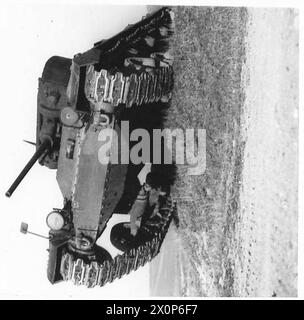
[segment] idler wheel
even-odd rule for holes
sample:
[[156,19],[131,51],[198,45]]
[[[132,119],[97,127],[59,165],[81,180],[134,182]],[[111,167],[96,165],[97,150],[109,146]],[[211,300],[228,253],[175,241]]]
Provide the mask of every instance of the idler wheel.
[[113,226],[111,231],[110,238],[112,245],[118,249],[119,250],[124,251],[128,250],[132,248],[135,248],[146,242],[151,240],[153,236],[140,228],[138,231],[136,236],[131,235],[130,229],[130,225],[131,224],[123,222],[125,223],[120,223]]
[[131,235],[130,231],[130,227],[128,227],[128,223],[120,223],[113,226],[111,231],[110,238],[112,244],[118,249],[122,251],[125,251],[129,249],[132,245],[134,241],[134,236]]

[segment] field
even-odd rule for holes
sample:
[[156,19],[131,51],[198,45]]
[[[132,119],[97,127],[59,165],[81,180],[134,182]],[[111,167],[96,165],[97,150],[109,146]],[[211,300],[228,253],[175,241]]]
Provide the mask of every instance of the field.
[[178,174],[172,193],[178,205],[178,218],[172,225],[159,255],[151,265],[151,296],[295,296],[297,291],[297,201],[298,59],[298,12],[290,9],[266,9],[195,7],[175,7],[175,34],[173,38],[175,83],[172,103],[166,126],[170,128],[201,128],[206,130],[206,172],[198,176],[187,176],[187,166],[178,165]]

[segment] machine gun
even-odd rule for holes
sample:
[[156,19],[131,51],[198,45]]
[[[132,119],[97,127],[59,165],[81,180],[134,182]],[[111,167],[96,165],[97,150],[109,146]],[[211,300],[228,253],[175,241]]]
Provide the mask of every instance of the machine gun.
[[[45,65],[39,84],[37,104],[37,119],[36,152],[6,193],[9,198],[36,161],[49,168],[57,170],[57,180],[64,199],[62,209],[55,209],[49,213],[46,220],[49,227],[49,253],[48,278],[52,284],[62,280],[72,280],[76,284],[83,284],[89,287],[100,286],[134,270],[152,259],[158,252],[175,209],[170,197],[169,186],[173,177],[161,178],[168,169],[162,170],[162,165],[153,166],[144,185],[140,184],[137,176],[144,164],[113,163],[114,145],[110,144],[108,162],[100,162],[99,151],[106,141],[101,141],[100,136],[106,130],[112,130],[118,134],[120,147],[131,142],[121,134],[121,121],[125,120],[129,121],[131,129],[142,127],[151,130],[161,123],[163,111],[169,105],[173,84],[172,56],[167,52],[170,48],[169,40],[172,33],[172,11],[168,8],[163,8],[135,24],[128,27],[113,38],[96,43],[93,48],[82,54],[76,54],[73,59],[56,56],[50,58]],[[111,231],[111,241],[122,253],[114,257],[96,243],[114,212],[130,214],[130,222],[117,224]]]

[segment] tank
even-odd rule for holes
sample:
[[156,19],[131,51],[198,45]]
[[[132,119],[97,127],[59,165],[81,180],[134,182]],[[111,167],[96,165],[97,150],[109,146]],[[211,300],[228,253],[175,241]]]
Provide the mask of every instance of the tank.
[[[129,138],[129,132],[141,128],[152,134],[153,129],[163,127],[165,115],[171,100],[173,84],[173,62],[170,38],[173,33],[173,16],[170,8],[165,7],[152,14],[148,15],[136,24],[127,26],[123,31],[111,38],[95,43],[91,49],[72,58],[53,56],[46,63],[39,82],[37,102],[36,144],[36,152],[6,193],[10,197],[28,172],[37,161],[43,166],[57,171],[57,180],[63,199],[62,209],[54,209],[47,215],[46,222],[49,228],[49,259],[47,271],[47,277],[52,284],[63,280],[90,287],[101,286],[135,270],[147,263],[157,255],[176,209],[170,195],[170,188],[174,180],[175,168],[173,164],[158,163],[152,165],[144,183],[140,182],[138,176],[146,162],[152,162],[153,152],[151,147],[150,159],[134,163],[130,155],[130,150],[135,143]],[[113,256],[97,242],[105,230],[110,219],[114,213],[130,217],[125,221],[112,226],[110,238],[112,243],[121,253]]]

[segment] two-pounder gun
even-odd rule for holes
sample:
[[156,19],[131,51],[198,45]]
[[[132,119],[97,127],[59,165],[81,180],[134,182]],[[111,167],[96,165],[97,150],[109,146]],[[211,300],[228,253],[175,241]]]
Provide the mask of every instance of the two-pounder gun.
[[10,197],[21,182],[32,167],[35,163],[45,152],[51,148],[51,140],[46,138],[42,142],[32,157],[18,176],[5,194],[8,197]]

